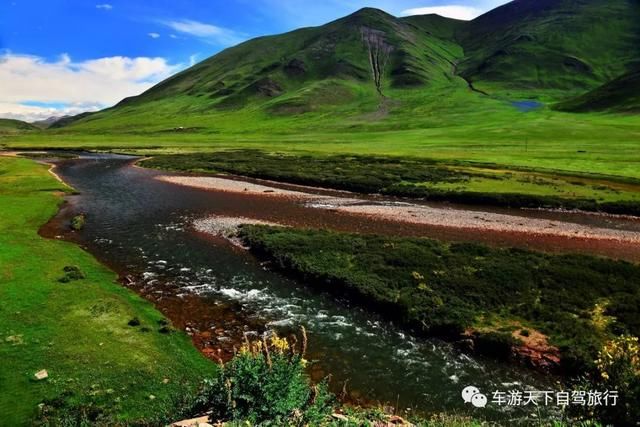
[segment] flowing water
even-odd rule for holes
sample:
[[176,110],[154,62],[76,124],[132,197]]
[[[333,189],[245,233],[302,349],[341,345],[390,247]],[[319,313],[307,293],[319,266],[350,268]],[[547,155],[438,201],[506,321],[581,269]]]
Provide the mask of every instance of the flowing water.
[[[365,398],[424,411],[454,411],[460,413],[471,413],[475,410],[463,403],[460,394],[464,386],[473,385],[484,391],[519,389],[549,389],[555,386],[553,380],[523,368],[465,355],[446,343],[436,340],[415,338],[383,319],[268,270],[250,255],[225,241],[198,234],[189,227],[190,220],[214,213],[235,216],[256,216],[298,218],[299,223],[360,231],[382,230],[393,225],[326,212],[311,213],[295,206],[283,206],[281,202],[206,191],[178,186],[152,179],[160,173],[131,166],[132,158],[110,155],[83,155],[81,159],[59,162],[56,172],[81,194],[70,198],[66,213],[80,211],[87,214],[87,226],[76,239],[101,260],[122,274],[131,278],[129,286],[154,302],[177,326],[186,330],[200,348],[211,353],[220,347],[227,356],[245,333],[259,333],[271,328],[287,333],[303,325],[309,330],[310,358],[319,360],[310,371],[316,379],[332,373],[332,384],[339,390],[347,379],[350,397],[355,400]],[[533,409],[520,409],[516,412],[485,408],[478,413],[491,418],[504,419],[528,415]],[[64,224],[53,221],[54,233],[63,234]],[[397,230],[387,229],[391,233],[413,234],[396,224]]]

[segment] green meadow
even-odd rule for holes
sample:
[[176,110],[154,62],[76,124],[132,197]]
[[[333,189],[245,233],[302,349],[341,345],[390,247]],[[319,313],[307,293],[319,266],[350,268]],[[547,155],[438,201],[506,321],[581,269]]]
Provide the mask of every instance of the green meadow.
[[[218,368],[199,354],[183,332],[160,333],[166,320],[152,305],[116,283],[116,275],[74,244],[40,237],[37,230],[56,213],[61,201],[60,195],[72,191],[47,172],[47,167],[29,160],[0,157],[0,302],[0,411],[3,415],[0,424],[10,426],[30,425],[36,419],[46,419],[48,409],[61,412],[74,407],[73,419],[85,416],[132,422],[139,420],[163,420],[174,415],[181,394],[197,388],[202,378],[213,373]],[[48,371],[48,379],[38,380],[33,375],[42,370]],[[40,404],[45,404],[43,413],[39,413]]]
[[[203,106],[190,98],[153,101],[145,108],[117,110],[112,113],[97,113],[106,117],[59,129],[24,131],[19,134],[0,134],[0,144],[7,149],[36,149],[51,148],[105,150],[143,154],[193,153],[235,149],[255,149],[270,152],[324,156],[332,154],[349,154],[412,157],[450,162],[465,161],[482,166],[488,164],[551,172],[558,171],[582,174],[607,175],[640,179],[640,151],[636,148],[640,137],[640,118],[635,114],[575,113],[559,112],[547,106],[528,112],[519,111],[509,100],[492,98],[472,92],[464,87],[455,86],[433,91],[389,91],[390,110],[379,116],[382,101],[372,95],[368,101],[351,103],[341,107],[324,106],[321,110],[298,115],[276,115],[266,109],[271,101],[264,101],[265,105],[230,111],[202,111]],[[369,85],[353,84],[365,92]],[[182,107],[186,111],[182,114],[175,112]]]

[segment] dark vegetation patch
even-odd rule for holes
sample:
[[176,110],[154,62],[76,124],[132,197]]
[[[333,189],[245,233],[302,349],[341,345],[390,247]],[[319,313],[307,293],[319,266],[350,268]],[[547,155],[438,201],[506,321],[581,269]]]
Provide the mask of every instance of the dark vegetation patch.
[[85,279],[86,275],[82,272],[80,268],[76,266],[65,266],[63,270],[64,272],[64,276],[57,280],[61,283],[68,283]]
[[[576,373],[592,367],[603,340],[614,334],[640,335],[640,267],[629,263],[578,255],[552,255],[516,249],[497,249],[475,244],[450,244],[428,239],[370,236],[321,231],[285,229],[260,226],[243,226],[240,236],[253,252],[272,261],[277,268],[296,274],[323,290],[346,296],[398,321],[420,333],[458,339],[470,328],[484,328],[484,319],[496,316],[505,322],[518,321],[549,336],[551,344],[561,349],[563,368],[570,373]],[[500,353],[506,352],[512,339],[508,331],[497,336],[484,335],[480,342]],[[600,318],[609,320],[600,325]]]
[[290,77],[299,77],[305,75],[307,72],[307,65],[301,59],[294,58],[287,63],[284,67],[285,73]]
[[[305,185],[325,187],[364,193],[417,198],[435,201],[446,201],[458,203],[520,208],[558,208],[640,216],[640,203],[632,201],[615,201],[604,202],[593,199],[573,199],[550,195],[539,195],[515,193],[484,193],[453,189],[432,188],[423,184],[454,183],[464,183],[475,177],[487,177],[480,172],[459,171],[443,163],[427,159],[349,155],[317,156],[272,154],[256,150],[239,150],[210,153],[160,155],[143,162],[144,166],[167,170],[206,173],[227,173]],[[498,186],[501,177],[495,177]]]
[[264,78],[257,81],[249,86],[248,90],[267,97],[275,97],[280,95],[283,93],[283,89],[279,83],[269,78]]
[[60,159],[73,159],[78,158],[78,155],[74,153],[58,151],[54,152],[30,152],[22,152],[18,153],[19,156],[34,159],[53,159],[51,158]]

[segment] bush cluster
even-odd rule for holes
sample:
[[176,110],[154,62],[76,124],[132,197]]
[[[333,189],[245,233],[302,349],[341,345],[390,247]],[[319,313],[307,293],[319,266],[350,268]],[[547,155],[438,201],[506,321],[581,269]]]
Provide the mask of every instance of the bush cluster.
[[318,425],[330,415],[334,404],[334,398],[328,391],[326,383],[311,384],[305,369],[308,362],[304,359],[306,336],[303,329],[303,343],[298,347],[296,343],[279,337],[273,333],[268,337],[251,342],[247,339],[236,356],[229,362],[221,366],[219,373],[215,378],[206,381],[202,392],[198,397],[196,404],[200,409],[211,413],[210,418],[213,422],[236,420],[248,421],[252,425],[295,426]]
[[80,268],[76,266],[65,266],[63,270],[64,272],[64,276],[57,280],[61,283],[68,283],[85,279],[86,275],[82,272]]
[[[579,255],[553,255],[517,249],[492,248],[478,244],[458,243],[450,244],[428,239],[358,235],[316,230],[301,230],[256,226],[243,226],[239,235],[257,255],[269,258],[279,268],[300,276],[324,290],[347,296],[397,320],[419,332],[454,338],[486,318],[502,319],[506,325],[512,320],[548,335],[552,344],[559,348],[563,356],[563,367],[570,373],[581,373],[593,367],[596,356],[604,340],[613,335],[625,333],[640,336],[640,267],[630,263]],[[487,337],[496,348],[504,348],[509,337],[508,333],[502,337]]]
[[71,219],[70,227],[75,231],[80,231],[85,228],[86,221],[86,217],[84,214],[80,214],[75,216]]

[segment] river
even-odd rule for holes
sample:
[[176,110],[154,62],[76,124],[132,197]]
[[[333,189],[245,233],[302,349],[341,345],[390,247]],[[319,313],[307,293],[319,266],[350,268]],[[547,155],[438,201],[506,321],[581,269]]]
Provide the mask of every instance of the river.
[[[269,270],[249,254],[226,241],[198,233],[189,226],[192,220],[215,213],[230,216],[279,216],[299,216],[300,223],[367,232],[393,226],[385,223],[373,224],[368,219],[324,211],[312,215],[295,207],[278,206],[275,201],[214,192],[180,186],[154,179],[160,172],[134,167],[130,156],[83,154],[80,159],[59,161],[55,172],[81,194],[68,197],[69,202],[47,227],[45,234],[72,239],[84,246],[100,260],[131,280],[127,285],[156,304],[177,327],[187,331],[203,351],[228,357],[245,333],[260,333],[271,328],[287,334],[303,324],[309,332],[310,358],[318,361],[310,370],[315,379],[331,373],[333,389],[340,390],[346,380],[350,399],[356,401],[372,400],[415,411],[474,413],[493,419],[505,420],[529,416],[535,409],[473,409],[462,401],[460,394],[464,386],[473,385],[489,393],[496,390],[554,388],[557,380],[523,368],[467,355],[439,340],[417,338],[376,316]],[[87,213],[86,228],[80,233],[70,235],[64,220],[77,211]],[[396,225],[398,234],[414,234],[411,230]]]

